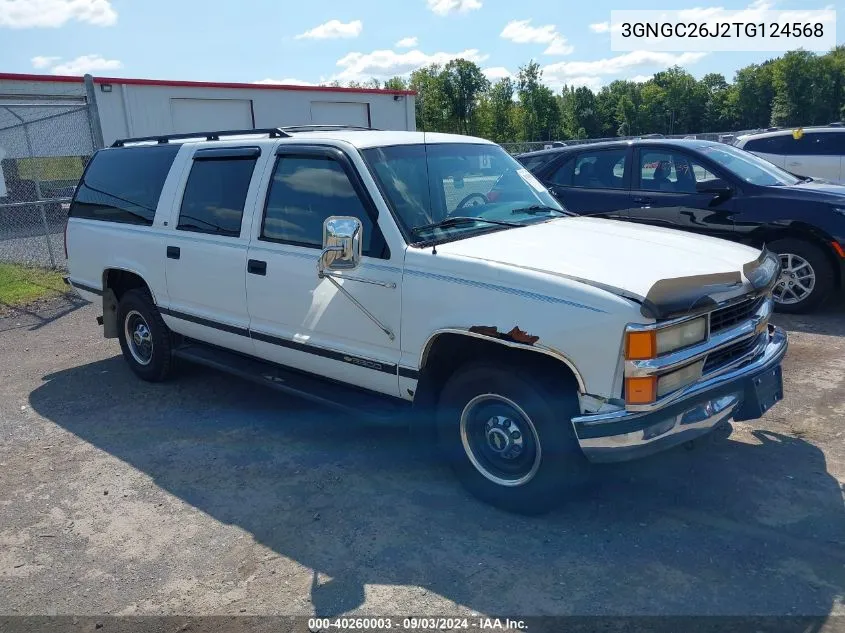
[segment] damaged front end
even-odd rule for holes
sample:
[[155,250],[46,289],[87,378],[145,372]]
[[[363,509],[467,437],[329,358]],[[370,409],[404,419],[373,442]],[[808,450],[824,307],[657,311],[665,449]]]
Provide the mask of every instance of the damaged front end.
[[709,432],[730,419],[742,420],[759,418],[784,396],[780,366],[788,345],[785,332],[768,323],[774,308],[771,293],[779,275],[780,263],[776,256],[764,250],[759,257],[736,272],[661,280],[655,283],[641,302],[641,314],[656,320],[650,324],[630,324],[625,332],[623,397],[626,407],[613,411],[576,417],[572,420],[580,445],[592,461],[617,461],[635,458],[679,444]]

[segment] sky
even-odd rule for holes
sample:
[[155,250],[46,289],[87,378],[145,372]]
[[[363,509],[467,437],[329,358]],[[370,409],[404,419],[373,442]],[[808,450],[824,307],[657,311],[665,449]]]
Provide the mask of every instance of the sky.
[[[318,0],[311,2],[275,0],[0,0],[0,72],[79,75],[206,81],[316,84],[337,80],[343,83],[408,74],[417,67],[460,57],[476,62],[491,80],[517,73],[518,67],[533,59],[543,67],[545,83],[556,89],[567,85],[586,85],[596,90],[616,79],[644,80],[659,70],[679,63],[697,77],[719,71],[730,81],[738,68],[779,55],[772,52],[612,52],[607,25],[611,9],[813,9],[832,8],[830,1],[784,0],[600,0]],[[845,37],[845,12],[837,14],[837,43]]]

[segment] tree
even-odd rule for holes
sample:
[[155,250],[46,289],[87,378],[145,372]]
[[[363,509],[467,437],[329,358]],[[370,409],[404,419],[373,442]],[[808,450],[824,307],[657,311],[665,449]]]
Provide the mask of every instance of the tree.
[[447,63],[442,73],[441,83],[445,102],[451,119],[456,129],[462,133],[469,133],[472,118],[481,94],[490,87],[490,83],[477,64],[463,59],[456,59]]
[[497,142],[505,142],[515,140],[516,132],[514,125],[514,102],[515,86],[512,78],[502,78],[492,86],[488,95],[488,99],[490,114],[489,134],[491,139]]
[[702,132],[714,132],[730,130],[735,127],[735,118],[732,106],[731,87],[721,73],[709,73],[703,77],[700,82],[705,98],[704,111],[702,119]]
[[736,113],[736,125],[742,129],[754,129],[768,126],[771,117],[772,101],[774,97],[774,88],[772,84],[772,76],[771,61],[760,65],[752,64],[737,71],[734,82],[734,88],[731,95],[732,108]]
[[418,69],[410,74],[409,88],[417,92],[416,115],[416,128],[426,131],[438,131],[449,132],[454,131],[448,124],[448,118],[446,112],[446,107],[440,66],[435,64]]
[[519,68],[516,85],[521,111],[519,136],[523,141],[551,140],[559,134],[560,126],[560,111],[553,92],[546,86],[541,83],[543,73],[538,63],[533,60],[528,64]]
[[403,91],[408,89],[408,82],[404,78],[396,76],[392,78],[385,81],[383,85],[384,89],[388,90],[392,90]]

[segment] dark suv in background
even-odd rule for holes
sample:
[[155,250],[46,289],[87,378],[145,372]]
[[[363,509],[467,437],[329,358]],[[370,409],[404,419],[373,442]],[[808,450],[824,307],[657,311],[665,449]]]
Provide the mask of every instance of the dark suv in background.
[[531,171],[569,211],[690,231],[761,247],[765,246],[780,255],[783,270],[774,294],[778,311],[796,313],[813,311],[835,290],[841,288],[845,274],[845,186],[796,176],[750,153],[722,143],[694,140],[640,140],[576,145],[518,155],[517,159]]

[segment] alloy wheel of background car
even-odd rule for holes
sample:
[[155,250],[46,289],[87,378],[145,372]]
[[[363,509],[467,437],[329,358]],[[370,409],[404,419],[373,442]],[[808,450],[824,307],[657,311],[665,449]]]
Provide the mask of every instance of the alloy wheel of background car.
[[816,282],[816,276],[815,271],[810,263],[799,255],[791,253],[779,253],[782,267],[780,278],[773,291],[773,295],[776,302],[787,305],[794,305],[808,298],[815,288]]

